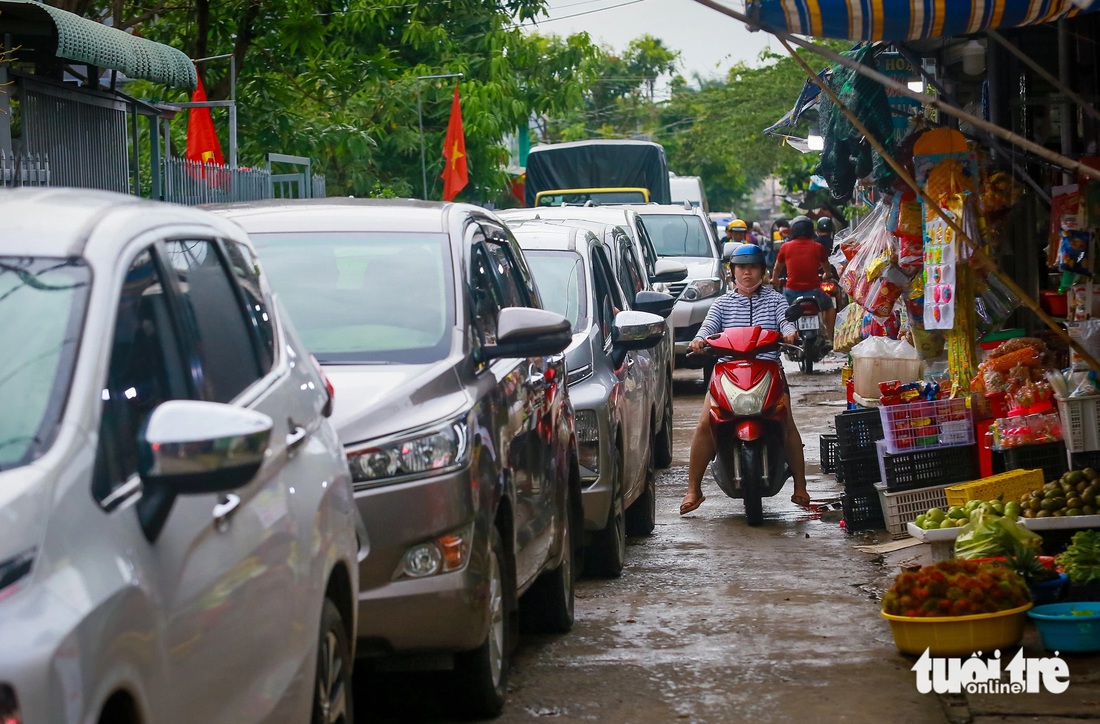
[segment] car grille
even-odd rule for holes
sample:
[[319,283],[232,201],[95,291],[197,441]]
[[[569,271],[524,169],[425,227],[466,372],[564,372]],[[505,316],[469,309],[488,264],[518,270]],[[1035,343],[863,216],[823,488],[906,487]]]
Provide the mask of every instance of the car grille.
[[686,281],[671,283],[668,286],[669,291],[668,292],[673,298],[678,299],[689,283]]
[[674,338],[676,342],[690,342],[698,332],[701,327],[701,323],[694,324],[684,327],[677,327],[674,331]]

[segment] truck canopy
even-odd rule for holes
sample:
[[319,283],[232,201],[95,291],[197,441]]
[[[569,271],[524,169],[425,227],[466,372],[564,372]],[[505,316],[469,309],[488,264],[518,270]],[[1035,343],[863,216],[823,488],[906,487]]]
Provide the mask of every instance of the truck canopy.
[[568,143],[539,145],[530,150],[527,160],[525,190],[525,205],[535,206],[536,195],[540,192],[564,189],[583,189],[641,187],[649,190],[651,203],[671,204],[668,169],[664,149],[660,144],[646,141],[620,140],[589,140]]

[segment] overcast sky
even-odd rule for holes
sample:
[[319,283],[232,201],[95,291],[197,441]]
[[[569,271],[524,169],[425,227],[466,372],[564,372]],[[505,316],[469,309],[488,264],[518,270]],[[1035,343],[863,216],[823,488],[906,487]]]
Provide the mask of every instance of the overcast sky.
[[[750,33],[742,23],[690,0],[549,0],[549,17],[541,20],[534,30],[547,34],[565,35],[585,31],[598,43],[610,46],[617,51],[623,51],[630,41],[647,33],[663,40],[667,47],[680,51],[681,73],[691,81],[694,71],[704,78],[723,77],[731,65],[743,61],[754,65],[761,50],[768,46],[769,34],[762,32]],[[744,10],[744,2],[731,2],[730,6],[740,11]],[[781,49],[773,39],[773,49]]]

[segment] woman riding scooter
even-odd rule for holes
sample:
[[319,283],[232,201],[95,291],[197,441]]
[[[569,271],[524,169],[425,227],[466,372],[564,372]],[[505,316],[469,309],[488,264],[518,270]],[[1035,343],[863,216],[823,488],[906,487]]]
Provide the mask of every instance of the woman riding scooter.
[[[765,256],[759,248],[750,244],[742,244],[734,250],[729,260],[735,289],[716,300],[689,347],[695,353],[703,351],[706,337],[732,327],[756,326],[780,332],[787,344],[794,344],[797,339],[797,328],[784,317],[788,304],[781,293],[763,284],[765,269]],[[698,508],[705,499],[701,487],[703,475],[716,453],[716,445],[710,426],[711,397],[709,391],[704,400],[702,412],[694,434],[690,452],[688,490],[681,503],[680,514],[684,515]],[[789,467],[794,480],[794,493],[791,499],[797,505],[808,506],[810,502],[806,487],[805,466],[802,441],[794,421],[788,392],[783,399],[787,411],[784,446]],[[778,351],[760,355],[773,359],[778,359]]]

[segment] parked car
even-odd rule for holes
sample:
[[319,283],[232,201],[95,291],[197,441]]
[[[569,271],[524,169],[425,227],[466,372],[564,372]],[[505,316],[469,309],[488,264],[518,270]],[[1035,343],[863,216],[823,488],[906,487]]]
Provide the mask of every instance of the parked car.
[[322,199],[233,205],[218,210],[248,230],[303,337],[337,390],[333,419],[347,451],[357,499],[372,542],[371,556],[361,566],[359,650],[363,656],[388,659],[387,668],[454,667],[464,713],[488,717],[501,711],[519,604],[532,627],[566,632],[573,623],[574,552],[582,544],[580,478],[562,352],[572,339],[564,316],[545,310],[522,251],[509,230],[492,214],[474,206],[394,200]]
[[674,304],[671,296],[640,290],[628,305],[611,264],[612,250],[587,229],[536,221],[513,223],[512,227],[549,305],[570,321],[573,339],[566,351],[567,383],[574,406],[587,538],[586,567],[601,576],[618,577],[625,563],[626,535],[649,535],[655,527],[656,486],[654,464],[658,411],[662,403],[657,385],[667,372],[651,349],[668,336],[664,320]]
[[628,207],[637,211],[659,257],[684,264],[689,271],[684,281],[657,285],[656,289],[670,293],[678,300],[670,318],[675,342],[676,367],[704,368],[704,380],[708,385],[715,361],[703,355],[688,357],[688,346],[696,334],[715,300],[727,291],[731,280],[726,265],[722,263],[721,246],[710,219],[701,208],[686,209],[682,206],[649,204]]
[[[660,260],[636,211],[615,207],[564,207],[552,209],[518,209],[501,212],[501,216],[508,224],[535,219],[545,222],[577,226],[593,232],[609,248],[615,273],[629,305],[634,303],[637,292],[654,290],[654,284],[666,284],[680,281],[687,277],[687,267],[671,260]],[[658,398],[661,402],[658,412],[655,463],[661,469],[671,465],[673,453],[672,415],[673,405],[672,376],[674,365],[673,338],[671,332],[654,348],[659,368],[668,371],[658,382]]]
[[204,211],[95,190],[30,189],[0,192],[0,319],[0,518],[0,722],[197,722],[312,721],[350,722],[358,560],[366,553],[365,531],[355,506],[344,453],[326,415],[333,404],[324,379],[269,289],[254,249],[241,229]]

